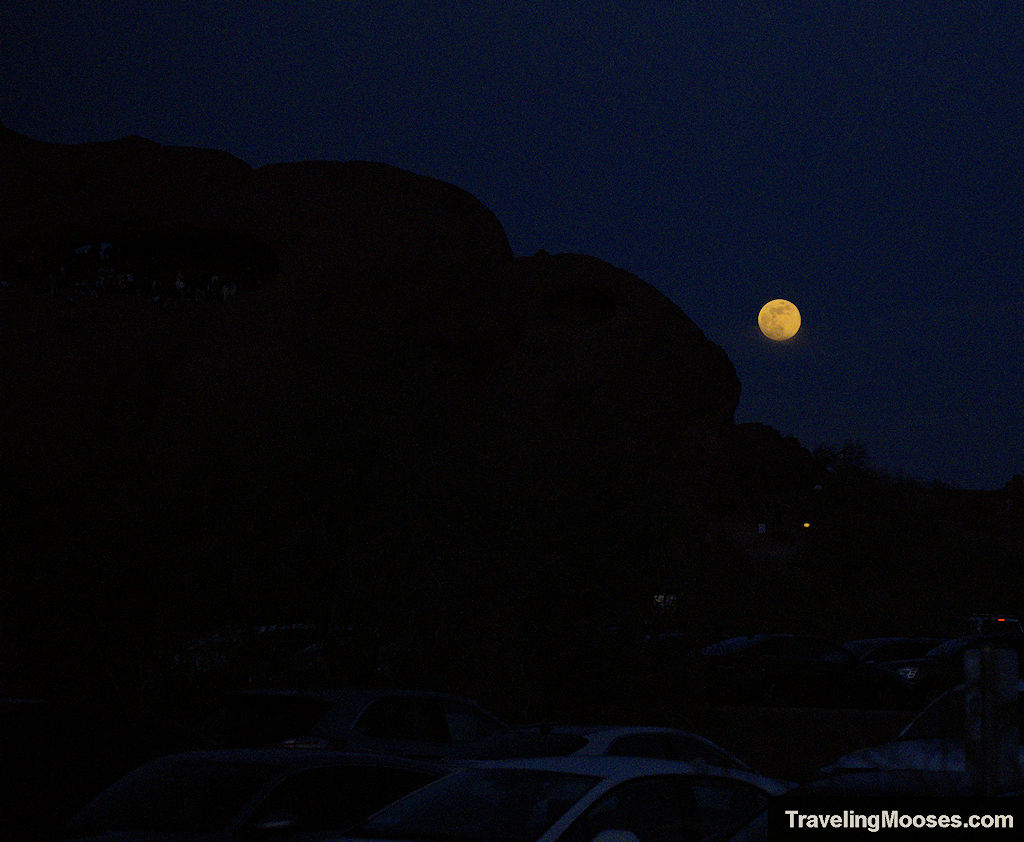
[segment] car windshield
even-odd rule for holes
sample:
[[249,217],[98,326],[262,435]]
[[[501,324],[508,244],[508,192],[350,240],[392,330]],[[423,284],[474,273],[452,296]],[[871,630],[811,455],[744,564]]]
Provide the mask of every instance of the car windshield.
[[485,839],[506,842],[524,842],[535,839],[602,779],[593,776],[528,769],[466,769],[448,776],[391,805],[348,834],[355,836],[390,839],[410,837],[418,839]]
[[73,819],[69,829],[77,834],[96,834],[108,831],[144,831],[165,833],[222,831],[277,771],[272,765],[244,762],[217,762],[191,757],[167,757],[146,764],[102,793]]

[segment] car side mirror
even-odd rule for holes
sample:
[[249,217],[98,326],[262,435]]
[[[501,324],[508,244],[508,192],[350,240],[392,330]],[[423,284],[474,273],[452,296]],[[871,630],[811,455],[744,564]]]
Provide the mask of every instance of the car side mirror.
[[628,830],[606,829],[597,834],[591,842],[640,842],[639,837],[634,833]]

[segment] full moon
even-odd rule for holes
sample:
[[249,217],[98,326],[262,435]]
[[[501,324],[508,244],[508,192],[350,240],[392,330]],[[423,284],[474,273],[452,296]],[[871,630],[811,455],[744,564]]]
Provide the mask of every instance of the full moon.
[[767,303],[761,308],[757,319],[759,328],[766,337],[774,341],[783,341],[792,338],[798,331],[801,325],[801,317],[798,308],[786,299],[775,299]]

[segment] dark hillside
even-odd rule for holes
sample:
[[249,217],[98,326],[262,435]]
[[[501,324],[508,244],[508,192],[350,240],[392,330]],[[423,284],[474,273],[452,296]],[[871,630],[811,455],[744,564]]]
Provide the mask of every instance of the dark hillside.
[[[73,684],[100,694],[161,687],[163,667],[184,642],[219,629],[307,621],[339,635],[366,634],[392,677],[498,694],[556,695],[576,677],[634,665],[636,637],[653,624],[706,636],[744,628],[889,633],[988,607],[1015,611],[1021,529],[1021,489],[981,497],[897,482],[816,454],[765,426],[732,424],[741,388],[731,362],[682,311],[641,279],[590,256],[540,254],[515,259],[495,215],[460,188],[380,164],[309,162],[254,169],[222,152],[162,147],[138,138],[66,147],[35,142],[0,127],[0,358],[3,596],[0,682],[11,692],[40,692]],[[344,678],[373,677],[373,658]]]
[[[252,169],[218,152],[164,148],[137,138],[68,148],[37,143],[4,130],[2,179],[8,196],[0,239],[0,262],[5,280],[4,417],[9,592],[19,597],[6,616],[9,665],[29,684],[48,681],[49,664],[69,660],[61,675],[96,681],[156,658],[176,641],[216,627],[300,617],[341,627],[373,627],[418,645],[439,635],[502,659],[492,669],[535,670],[513,652],[549,649],[540,642],[584,607],[593,617],[563,635],[567,649],[582,645],[596,619],[636,623],[654,574],[683,561],[680,548],[699,544],[706,529],[703,502],[740,390],[732,365],[686,316],[641,280],[592,258],[568,255],[513,259],[499,222],[480,203],[458,188],[379,164],[314,162]],[[462,668],[476,656],[454,654]]]

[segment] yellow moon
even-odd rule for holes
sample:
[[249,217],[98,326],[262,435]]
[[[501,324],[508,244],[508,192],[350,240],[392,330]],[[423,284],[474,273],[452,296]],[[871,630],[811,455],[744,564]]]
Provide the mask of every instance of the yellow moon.
[[798,308],[786,299],[775,299],[765,304],[761,309],[758,315],[758,325],[763,334],[768,338],[774,341],[783,341],[791,338],[799,331],[801,324],[801,317]]

